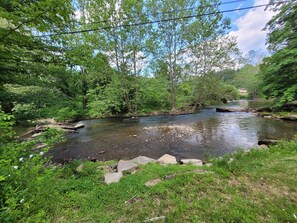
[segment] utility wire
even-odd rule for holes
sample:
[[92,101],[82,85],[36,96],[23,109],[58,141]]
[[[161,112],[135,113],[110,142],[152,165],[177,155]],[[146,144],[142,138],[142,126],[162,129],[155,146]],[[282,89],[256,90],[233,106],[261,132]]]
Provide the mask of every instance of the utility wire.
[[[203,7],[199,6],[197,7],[192,7],[183,9],[167,11],[163,12],[159,12],[150,14],[144,14],[136,16],[130,17],[125,18],[125,20],[121,22],[123,22],[129,19],[133,19],[138,18],[143,15],[146,16],[154,16],[162,14],[169,14],[177,12],[187,11],[194,10],[200,8],[206,8],[218,5],[225,5],[237,3],[242,2],[248,1],[246,0],[232,0],[234,1],[222,2],[217,4],[213,4]],[[107,19],[107,20],[96,21],[94,22],[84,23],[77,21],[71,21],[73,22],[81,25],[86,24],[88,25],[97,24],[110,22],[111,21]]]
[[[145,25],[158,23],[162,22],[166,22],[179,20],[184,19],[188,19],[192,18],[205,16],[218,14],[245,10],[257,8],[271,6],[269,5],[274,5],[277,3],[273,3],[269,4],[265,4],[253,6],[227,10],[212,12],[194,15],[192,15],[180,17],[165,19],[156,20],[152,21],[136,23],[119,25],[117,26],[108,26],[97,28],[81,30],[66,32],[57,33],[47,34],[36,36],[34,37],[49,37],[54,36],[65,35],[83,33],[96,31],[101,30],[105,30],[119,28],[123,28],[127,27]],[[286,2],[287,1],[282,1],[282,2]],[[277,2],[280,3],[282,3],[281,2]]]

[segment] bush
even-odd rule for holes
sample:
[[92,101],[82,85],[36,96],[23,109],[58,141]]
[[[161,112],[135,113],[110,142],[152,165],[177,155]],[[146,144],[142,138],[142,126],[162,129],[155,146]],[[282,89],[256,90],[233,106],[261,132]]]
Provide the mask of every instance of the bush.
[[24,124],[31,120],[33,120],[40,117],[40,112],[39,114],[37,107],[33,104],[35,103],[21,104],[14,103],[14,107],[12,110],[12,112],[17,121],[18,124]]
[[[55,182],[54,177],[56,171],[55,167],[49,167],[49,157],[45,157],[43,154],[52,146],[52,144],[61,140],[61,134],[56,130],[49,130],[35,140],[20,142],[3,142],[0,151],[0,205],[1,210],[0,217],[0,222],[13,222],[26,221],[39,222],[43,221],[45,215],[49,210],[53,209],[58,198],[55,192],[54,183]],[[43,150],[33,150],[33,147],[39,143],[46,143],[47,145]],[[10,129],[7,133],[9,136],[13,134]]]
[[1,105],[0,108],[0,128],[1,132],[0,137],[0,145],[13,137],[14,133],[13,133],[12,129],[14,122],[14,117],[11,115],[4,113],[1,109]]
[[78,101],[66,100],[61,102],[54,107],[49,107],[45,112],[47,117],[54,117],[56,121],[61,121],[76,120],[84,116],[84,111],[80,102]]

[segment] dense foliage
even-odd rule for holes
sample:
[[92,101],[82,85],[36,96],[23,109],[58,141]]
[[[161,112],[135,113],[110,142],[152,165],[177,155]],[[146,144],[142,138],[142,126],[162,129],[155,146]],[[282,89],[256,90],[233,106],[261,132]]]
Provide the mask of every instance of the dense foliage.
[[[0,102],[5,112],[11,113],[15,116],[17,124],[24,124],[29,121],[44,117],[54,117],[58,120],[74,119],[84,116],[98,117],[102,116],[127,113],[134,114],[146,112],[184,108],[191,109],[197,105],[202,105],[235,99],[237,97],[235,89],[227,85],[219,78],[214,78],[216,72],[234,66],[236,62],[234,56],[237,52],[235,39],[225,36],[231,22],[219,12],[220,0],[203,0],[198,4],[193,0],[167,1],[112,1],[107,4],[101,0],[75,1],[65,0],[61,1],[53,0],[39,1],[29,4],[25,1],[12,0],[0,2],[0,23]],[[192,13],[207,15],[191,18]],[[140,22],[149,24],[136,26],[129,25]],[[219,85],[220,90],[216,93],[219,97],[213,94]],[[169,19],[191,16],[187,19]],[[184,8],[193,8],[194,10],[180,10]],[[168,22],[154,22],[162,19]],[[79,32],[93,29],[95,31]],[[78,32],[74,34],[66,34],[70,32]],[[211,84],[212,79],[217,84]]]
[[[33,140],[21,142],[15,141],[11,138],[14,134],[12,129],[13,119],[12,115],[7,115],[0,110],[0,128],[1,132],[0,139],[0,222],[40,221],[47,212],[53,208],[56,201],[56,195],[54,190],[51,186],[53,182],[53,174],[57,173],[54,167],[49,168],[48,165],[49,157],[44,157],[44,153],[55,143],[62,139],[59,132],[52,130]],[[42,149],[36,149],[36,146],[42,143],[46,146]],[[43,200],[39,199],[43,196]]]
[[273,55],[264,59],[264,61],[261,67],[262,84],[263,92],[268,96],[277,98],[279,106],[280,105],[297,99],[297,34],[297,4],[294,0],[290,1],[281,2],[273,8],[279,13],[269,21],[266,28],[269,32],[268,39],[269,48],[273,51]]

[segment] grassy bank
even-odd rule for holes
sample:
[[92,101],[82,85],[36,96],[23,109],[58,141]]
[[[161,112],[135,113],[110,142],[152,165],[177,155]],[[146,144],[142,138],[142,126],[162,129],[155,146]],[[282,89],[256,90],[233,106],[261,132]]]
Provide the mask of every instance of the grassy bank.
[[[84,168],[80,171],[75,171],[81,162],[76,161],[62,167],[53,166],[46,168],[51,169],[51,174],[43,175],[46,179],[41,180],[40,188],[22,203],[17,205],[14,212],[3,211],[1,215],[2,220],[8,219],[8,213],[17,215],[10,219],[19,222],[37,222],[41,221],[50,222],[143,222],[151,218],[165,216],[159,222],[297,222],[297,141],[281,143],[268,149],[254,150],[248,153],[240,152],[213,161],[213,167],[198,167],[190,165],[172,165],[164,166],[157,164],[150,164],[143,166],[134,174],[126,174],[119,183],[105,185],[102,180],[104,174],[103,167],[113,162],[105,163],[99,162],[95,163],[89,162],[84,162]],[[163,179],[160,183],[152,187],[144,186],[145,182],[157,178]],[[193,172],[196,168],[208,170],[204,172]]]

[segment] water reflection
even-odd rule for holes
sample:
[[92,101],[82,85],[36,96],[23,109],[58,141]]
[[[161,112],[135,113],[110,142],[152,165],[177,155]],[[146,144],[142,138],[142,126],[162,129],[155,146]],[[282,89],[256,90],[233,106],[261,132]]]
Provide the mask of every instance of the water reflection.
[[[84,121],[86,128],[80,130],[79,134],[71,134],[67,136],[68,141],[58,146],[50,151],[50,155],[53,155],[55,161],[59,161],[70,158],[74,159],[90,157],[100,160],[121,159],[128,159],[140,155],[148,156],[156,159],[165,153],[173,154],[179,158],[198,158],[202,159],[205,154],[210,154],[216,156],[236,151],[238,148],[247,149],[256,145],[259,139],[268,138],[274,138],[278,139],[282,138],[291,139],[297,132],[297,127],[296,123],[261,118],[251,113],[217,113],[214,108],[201,109],[198,113],[190,115],[174,116],[160,116],[140,118],[137,123],[127,123],[118,118],[91,120]],[[245,100],[231,103],[230,106],[259,106]],[[100,155],[100,151],[106,152]]]

